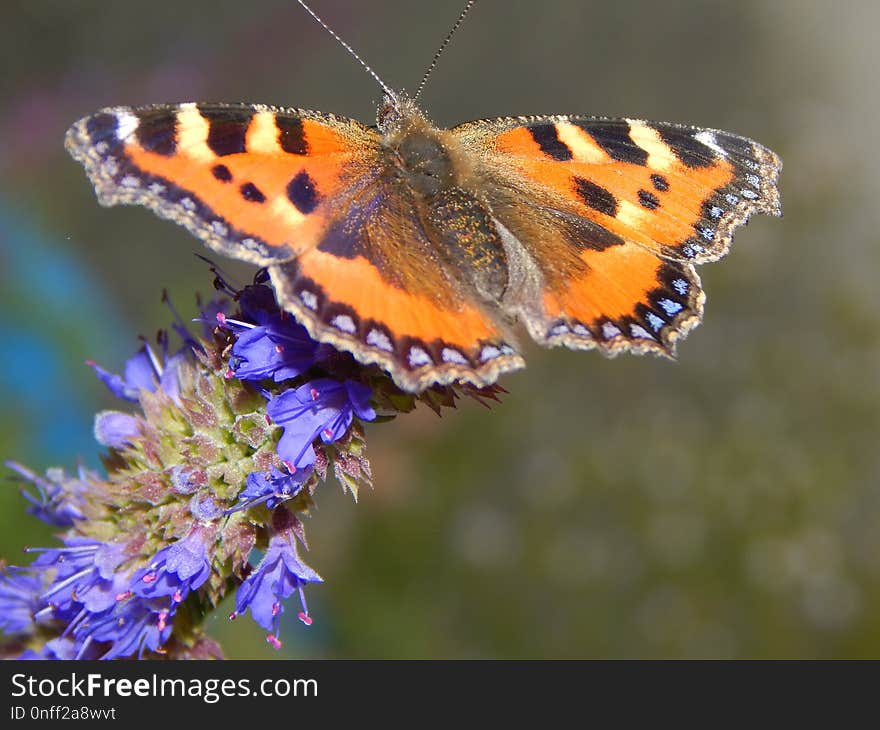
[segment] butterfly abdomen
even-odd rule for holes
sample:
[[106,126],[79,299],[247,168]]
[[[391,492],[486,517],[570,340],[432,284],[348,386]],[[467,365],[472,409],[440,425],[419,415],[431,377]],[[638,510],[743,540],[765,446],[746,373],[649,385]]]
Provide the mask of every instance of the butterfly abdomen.
[[431,230],[431,238],[441,246],[449,259],[462,273],[469,283],[486,302],[500,302],[508,286],[508,263],[500,236],[488,212],[478,200],[461,188],[451,187],[442,191],[430,201],[427,216],[427,223]]

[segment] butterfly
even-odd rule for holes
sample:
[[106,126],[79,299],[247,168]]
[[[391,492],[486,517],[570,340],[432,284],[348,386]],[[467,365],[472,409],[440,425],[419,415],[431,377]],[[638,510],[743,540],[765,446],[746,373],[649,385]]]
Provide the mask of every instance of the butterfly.
[[446,129],[434,126],[412,98],[391,90],[364,64],[386,91],[375,126],[321,112],[250,104],[188,103],[156,106],[107,108],[72,125],[65,146],[85,168],[102,205],[137,204],[185,227],[214,251],[267,268],[279,302],[317,340],[351,353],[358,361],[383,367],[402,390],[417,392],[437,384],[467,383],[480,387],[494,383],[501,374],[525,367],[514,333],[518,323],[538,345],[617,354],[625,351],[673,356],[677,342],[702,320],[705,297],[694,265],[718,260],[728,252],[734,230],[755,213],[782,215],[777,183],[781,162],[777,155],[754,141],[728,132],[676,124],[590,116],[524,116],[477,120]]

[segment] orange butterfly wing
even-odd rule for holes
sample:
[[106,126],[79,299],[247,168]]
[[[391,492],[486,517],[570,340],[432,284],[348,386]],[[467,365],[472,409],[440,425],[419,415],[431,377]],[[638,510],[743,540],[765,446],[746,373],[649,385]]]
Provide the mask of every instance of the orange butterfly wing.
[[84,165],[102,204],[140,204],[185,227],[216,252],[268,267],[281,305],[296,316],[314,338],[349,351],[363,363],[376,363],[387,369],[402,388],[415,391],[436,383],[464,381],[480,386],[493,383],[500,373],[524,366],[495,321],[439,260],[413,212],[416,205],[405,187],[385,178],[379,154],[379,133],[355,121],[309,111],[278,109],[264,106],[203,104],[106,109],[73,125],[65,141],[72,156]]
[[65,142],[72,156],[83,164],[103,205],[140,204],[183,226],[219,253],[263,265],[292,258],[296,253],[318,244],[328,218],[320,203],[338,197],[368,174],[375,160],[378,136],[357,122],[300,110],[281,110],[263,106],[196,104],[106,109],[73,125]]
[[754,213],[781,214],[777,184],[781,163],[776,155],[751,140],[720,131],[634,120],[559,116],[488,120],[461,125],[451,130],[478,161],[477,177],[493,194],[493,211],[499,223],[523,246],[540,271],[541,289],[517,303],[517,314],[524,319],[533,337],[542,344],[586,348],[598,347],[608,353],[631,350],[672,354],[676,341],[701,320],[704,296],[693,265],[718,259],[728,251],[734,230]]

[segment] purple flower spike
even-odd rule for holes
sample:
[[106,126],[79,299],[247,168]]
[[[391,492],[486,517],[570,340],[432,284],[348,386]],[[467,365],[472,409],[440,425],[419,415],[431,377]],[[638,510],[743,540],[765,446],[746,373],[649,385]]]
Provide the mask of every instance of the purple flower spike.
[[71,610],[75,604],[81,604],[88,612],[101,612],[114,605],[119,594],[125,591],[126,582],[125,576],[116,573],[118,566],[125,560],[124,545],[120,543],[104,543],[82,538],[67,538],[64,548],[34,550],[42,554],[34,561],[33,567],[57,569],[53,580],[42,596],[43,601],[49,604],[55,612]]
[[41,605],[40,593],[42,592],[42,582],[27,569],[9,567],[0,574],[0,630],[9,635],[32,633],[35,624],[34,615]]
[[81,466],[77,477],[68,477],[59,469],[49,470],[46,478],[41,477],[25,467],[15,462],[5,462],[7,466],[29,482],[36,488],[36,496],[22,489],[22,495],[31,505],[27,512],[48,524],[57,527],[71,527],[76,520],[84,519],[81,508],[88,490],[88,480],[96,476]]
[[208,522],[218,519],[223,515],[223,511],[216,503],[213,497],[209,495],[202,495],[196,494],[190,501],[190,514],[197,520],[203,522]]
[[338,381],[324,378],[311,381],[296,389],[288,390],[272,398],[267,405],[267,413],[284,431],[278,443],[277,452],[281,459],[299,469],[314,465],[316,458],[312,444],[319,437],[326,443],[337,441],[345,435],[355,415],[363,421],[372,421],[377,415],[369,404],[372,391],[368,386],[352,381]]
[[134,402],[138,401],[140,389],[147,390],[151,392],[156,389],[156,370],[154,366],[155,359],[147,346],[145,346],[126,362],[124,376],[108,372],[90,360],[87,364],[91,366],[98,377],[114,395],[122,399]]
[[155,392],[157,387],[161,387],[163,391],[176,400],[179,394],[178,368],[192,348],[186,346],[173,356],[167,356],[167,346],[163,343],[163,363],[147,344],[126,362],[124,376],[110,373],[91,361],[87,362],[95,371],[98,377],[115,396],[128,401],[138,402],[141,391]]
[[126,657],[137,653],[139,659],[145,651],[161,652],[162,647],[171,635],[175,604],[170,608],[162,602],[138,597],[127,597],[119,600],[114,606],[99,614],[82,614],[71,625],[78,651],[76,659],[86,659],[96,644],[111,643],[110,649],[99,658],[106,660]]
[[140,435],[140,427],[137,419],[128,414],[116,411],[103,411],[95,416],[94,434],[96,439],[102,445],[117,449],[122,449],[132,444],[134,439]]
[[190,494],[200,489],[204,484],[198,479],[185,467],[181,465],[174,465],[169,473],[172,489],[179,494]]
[[253,472],[246,477],[246,487],[239,495],[240,504],[229,510],[232,512],[250,508],[265,502],[268,509],[272,510],[281,503],[296,496],[301,490],[303,485],[312,473],[312,469],[308,467],[299,469],[292,473],[287,473],[273,467],[269,473],[259,472]]
[[185,600],[190,591],[199,588],[210,576],[211,568],[208,550],[215,540],[215,527],[199,526],[194,528],[187,536],[158,552],[154,557],[149,566],[134,573],[130,581],[130,590],[136,595],[148,598],[157,598],[163,596],[171,596],[173,606]]
[[[75,642],[70,637],[60,637],[60,638],[49,640],[38,653],[29,649],[16,658],[23,660],[72,660],[76,658],[76,651]],[[89,655],[82,658],[94,658]]]
[[282,646],[279,637],[281,615],[285,612],[281,602],[297,590],[303,608],[298,617],[307,625],[311,625],[312,619],[308,612],[303,589],[306,584],[323,582],[322,578],[311,568],[301,561],[296,550],[295,528],[291,526],[272,536],[267,551],[259,564],[239,588],[236,597],[236,611],[229,618],[234,618],[250,609],[253,620],[268,632],[267,641],[275,648]]
[[[238,379],[256,382],[270,378],[279,382],[299,376],[314,366],[318,346],[303,327],[275,307],[271,310],[255,305],[252,296],[240,302],[245,315],[256,323],[226,318],[223,314],[217,317],[222,327],[237,334],[229,364],[229,375]],[[266,287],[250,287],[250,289],[266,289]]]

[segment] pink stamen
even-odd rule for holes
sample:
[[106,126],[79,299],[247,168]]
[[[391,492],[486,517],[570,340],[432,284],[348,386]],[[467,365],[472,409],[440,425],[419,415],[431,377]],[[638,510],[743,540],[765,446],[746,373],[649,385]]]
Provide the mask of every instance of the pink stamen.
[[230,368],[228,368],[224,375],[226,379],[232,379],[234,376],[234,371]]
[[291,461],[287,460],[281,461],[291,475],[295,474],[297,472],[297,468]]
[[234,620],[237,618],[238,614],[234,611],[233,612],[229,614],[228,619],[230,620]]
[[216,317],[217,320],[220,325],[223,326],[226,324],[226,315],[222,312],[217,312]]
[[90,360],[86,360],[85,363],[88,367],[94,367],[96,366],[96,362],[94,360],[88,359]]
[[281,353],[284,351],[284,347],[280,344],[277,344],[275,347],[276,352],[280,354]]
[[178,590],[176,590],[172,597],[173,602],[178,603],[180,603],[183,599],[181,592]]
[[275,602],[272,606],[272,615],[275,616],[279,614],[281,610],[281,605],[279,602]]
[[156,581],[158,577],[156,573],[147,573],[142,577],[142,582],[150,584]]
[[115,596],[115,601],[121,601],[125,600],[131,596],[132,592],[128,590],[120,593]]
[[157,626],[161,632],[167,627],[166,621],[168,613],[163,611],[158,616]]
[[272,420],[268,414],[266,414],[265,417],[266,423],[270,425],[272,424]]
[[298,616],[299,620],[305,625],[310,627],[313,623],[313,618],[303,611],[299,611]]
[[313,401],[318,399],[319,395],[318,389],[312,388],[311,387],[310,394]]
[[326,427],[323,431],[324,436],[329,439],[330,438],[332,438],[333,433],[331,429],[327,428]]
[[268,634],[266,637],[266,641],[275,649],[277,650],[281,648],[282,644],[278,638],[272,634]]

